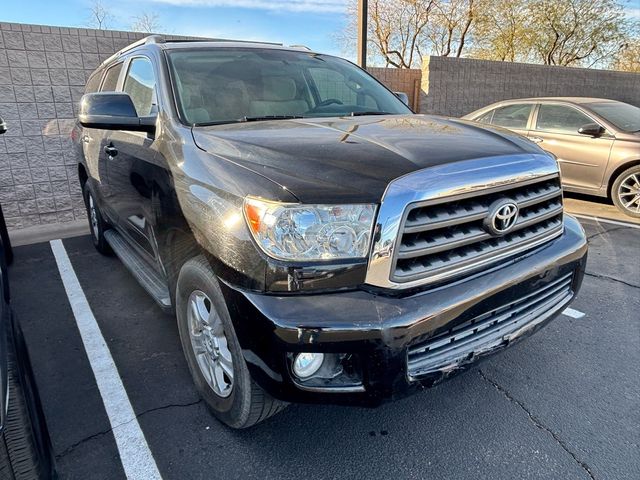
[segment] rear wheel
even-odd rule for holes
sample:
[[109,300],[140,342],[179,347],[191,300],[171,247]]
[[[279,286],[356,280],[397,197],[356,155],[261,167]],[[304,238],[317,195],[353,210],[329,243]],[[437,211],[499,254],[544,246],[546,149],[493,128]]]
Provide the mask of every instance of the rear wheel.
[[176,291],[176,312],[182,346],[195,384],[206,403],[215,416],[223,422],[233,428],[246,428],[254,425],[281,411],[287,404],[273,398],[261,389],[251,378],[237,338],[217,279],[205,258],[200,256],[186,262],[180,271]]
[[83,191],[92,240],[95,248],[101,253],[105,255],[110,255],[112,251],[103,233],[110,228],[101,213],[94,193],[89,185],[89,182],[85,182]]
[[640,165],[629,168],[621,173],[614,182],[612,189],[612,199],[617,208],[627,215],[640,219]]

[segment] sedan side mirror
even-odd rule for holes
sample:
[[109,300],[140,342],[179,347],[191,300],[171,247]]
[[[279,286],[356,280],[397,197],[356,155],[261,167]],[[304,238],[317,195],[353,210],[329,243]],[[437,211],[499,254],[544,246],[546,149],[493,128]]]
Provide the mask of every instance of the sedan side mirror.
[[5,121],[0,117],[0,134],[2,134],[6,133],[7,129],[7,125]]
[[584,125],[578,129],[578,133],[584,135],[595,137],[601,136],[605,131],[604,127],[596,123],[591,123]]
[[118,92],[87,93],[82,97],[80,105],[79,122],[83,127],[88,128],[111,130],[138,131],[151,133],[155,133],[156,116],[139,117],[130,96],[126,93]]
[[409,98],[407,94],[403,92],[394,92],[394,93],[405,105],[409,106]]

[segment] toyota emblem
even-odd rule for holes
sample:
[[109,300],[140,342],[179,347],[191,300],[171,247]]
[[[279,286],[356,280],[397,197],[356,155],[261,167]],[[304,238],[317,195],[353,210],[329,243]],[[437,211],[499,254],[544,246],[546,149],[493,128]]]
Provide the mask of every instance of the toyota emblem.
[[509,232],[515,225],[517,221],[519,212],[517,204],[511,200],[503,198],[496,201],[490,206],[488,215],[484,221],[484,226],[486,231],[494,236],[501,236]]

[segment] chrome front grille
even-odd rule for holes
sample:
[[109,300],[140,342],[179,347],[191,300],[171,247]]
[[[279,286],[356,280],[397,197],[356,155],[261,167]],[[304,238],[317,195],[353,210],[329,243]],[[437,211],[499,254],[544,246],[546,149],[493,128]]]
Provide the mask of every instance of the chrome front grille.
[[[520,154],[485,157],[438,165],[410,173],[391,182],[387,188],[378,211],[366,278],[366,284],[387,289],[401,290],[457,278],[491,267],[508,258],[513,258],[560,235],[563,231],[562,196],[557,161],[545,153],[520,153]],[[505,201],[509,208],[519,208],[519,218],[516,225],[512,220],[507,229],[497,229],[497,213],[502,214]]]
[[[485,266],[492,262],[540,244],[558,235],[562,229],[562,192],[558,175],[517,184],[505,185],[472,195],[457,196],[415,203],[407,207],[401,227],[391,275],[391,281],[402,283],[425,279],[439,280]],[[519,213],[517,221],[509,232],[501,236],[490,233],[484,225],[492,204],[502,199],[513,201],[518,207]]]
[[573,296],[572,283],[572,272],[508,304],[485,313],[434,337],[426,339],[417,338],[408,349],[407,358],[407,372],[409,379],[414,380],[435,372],[444,372],[454,369],[474,357],[505,345],[530,329],[545,321],[567,305]]

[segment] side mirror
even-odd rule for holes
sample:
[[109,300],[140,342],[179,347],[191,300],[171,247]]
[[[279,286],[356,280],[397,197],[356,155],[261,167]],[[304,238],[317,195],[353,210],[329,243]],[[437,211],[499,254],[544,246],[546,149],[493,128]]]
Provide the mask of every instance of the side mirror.
[[7,129],[8,129],[7,126],[6,122],[0,117],[0,134],[2,134],[6,133]]
[[584,125],[578,129],[578,133],[584,135],[595,137],[601,136],[605,131],[604,127],[596,123],[591,123]]
[[86,94],[81,99],[79,116],[79,122],[83,127],[88,128],[111,130],[139,131],[150,133],[155,133],[156,116],[140,117],[138,116],[134,105],[130,97],[127,93],[117,92],[102,92]]
[[409,98],[407,94],[403,92],[394,92],[394,93],[405,105],[409,106]]

